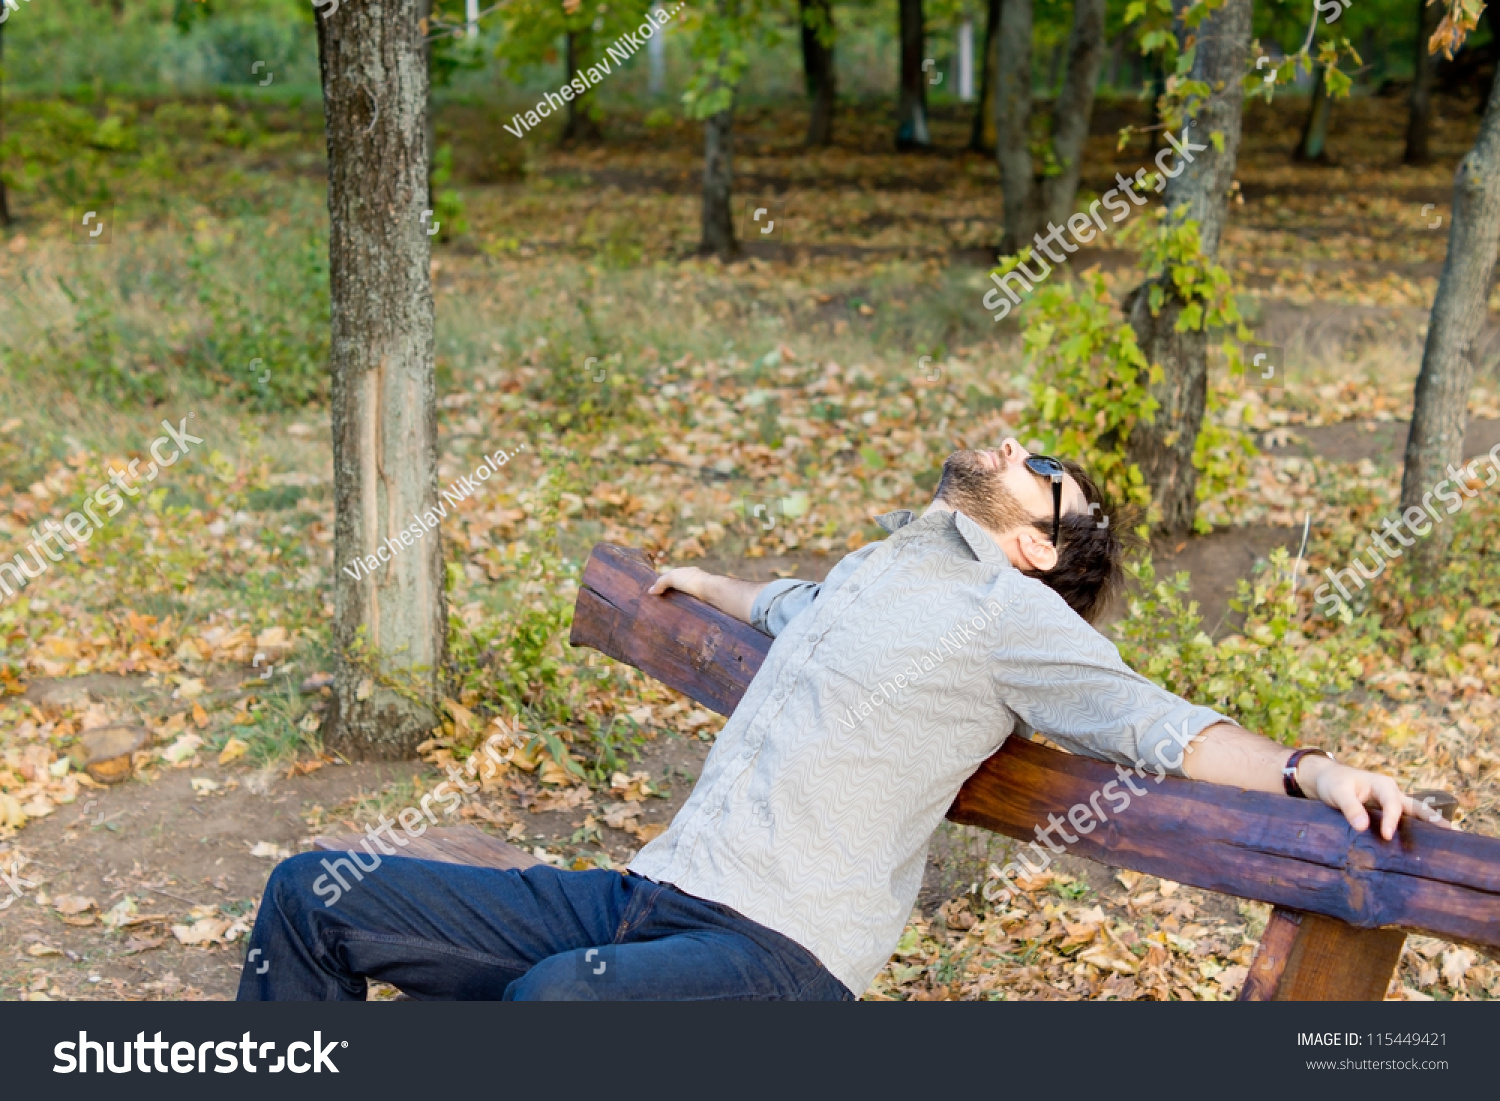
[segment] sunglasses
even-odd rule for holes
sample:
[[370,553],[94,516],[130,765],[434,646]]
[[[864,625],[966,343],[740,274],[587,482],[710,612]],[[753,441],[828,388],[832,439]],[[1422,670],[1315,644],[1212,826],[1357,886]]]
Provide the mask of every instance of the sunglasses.
[[1060,532],[1060,510],[1064,478],[1066,471],[1061,461],[1053,457],[1040,455],[1031,455],[1025,459],[1024,464],[1028,470],[1040,477],[1049,478],[1052,484],[1054,511],[1052,530],[1052,542],[1054,547],[1058,547],[1058,540]]

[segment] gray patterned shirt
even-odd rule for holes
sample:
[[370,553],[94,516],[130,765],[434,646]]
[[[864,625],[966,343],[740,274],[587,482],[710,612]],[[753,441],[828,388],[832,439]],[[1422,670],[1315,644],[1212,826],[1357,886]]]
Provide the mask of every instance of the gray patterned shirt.
[[1187,703],[1127,668],[1113,645],[1073,612],[1053,590],[1016,570],[990,536],[962,512],[934,511],[919,519],[902,509],[878,518],[891,536],[846,555],[820,584],[790,579],[771,582],[753,602],[752,625],[776,638],[761,668],[717,739],[695,789],[668,829],[630,862],[631,871],[732,908],[801,944],[854,993],[863,992],[894,950],[918,894],[930,838],[964,782],[1017,728],[1036,730],[1071,751],[1127,765],[1182,762],[1178,742],[1225,718],[1212,710]]

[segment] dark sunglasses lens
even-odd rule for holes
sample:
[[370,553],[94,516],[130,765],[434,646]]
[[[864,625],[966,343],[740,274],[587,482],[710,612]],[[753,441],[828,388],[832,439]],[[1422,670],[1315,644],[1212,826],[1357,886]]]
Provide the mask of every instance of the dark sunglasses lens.
[[1038,475],[1047,476],[1061,475],[1065,473],[1065,469],[1060,461],[1048,456],[1031,456],[1026,461],[1027,468]]

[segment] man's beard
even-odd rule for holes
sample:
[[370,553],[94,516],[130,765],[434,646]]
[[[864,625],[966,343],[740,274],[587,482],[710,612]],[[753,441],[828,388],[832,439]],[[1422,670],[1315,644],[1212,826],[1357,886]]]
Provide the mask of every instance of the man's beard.
[[1030,525],[1033,520],[1001,479],[1007,463],[1003,453],[996,452],[1000,465],[998,470],[990,469],[978,451],[961,450],[953,453],[944,462],[941,484],[943,501],[963,513],[989,531],[999,533]]

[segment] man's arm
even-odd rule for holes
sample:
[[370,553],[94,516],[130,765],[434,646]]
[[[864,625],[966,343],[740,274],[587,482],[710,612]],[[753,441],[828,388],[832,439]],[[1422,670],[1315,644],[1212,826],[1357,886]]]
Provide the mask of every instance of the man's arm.
[[[1393,837],[1403,812],[1421,820],[1449,825],[1437,811],[1404,795],[1394,778],[1341,765],[1325,757],[1306,755],[1297,764],[1298,783],[1304,792],[1341,811],[1356,830],[1364,830],[1371,824],[1365,803],[1379,804],[1381,813],[1380,833],[1387,841]],[[1218,723],[1208,727],[1189,743],[1181,769],[1188,778],[1266,792],[1283,792],[1282,772],[1292,750],[1230,723]]]
[[[1169,773],[1197,780],[1267,792],[1283,792],[1281,773],[1293,750],[1241,728],[1221,713],[1186,702],[1127,667],[1114,645],[1071,613],[1056,595],[1031,582],[1001,617],[991,659],[1000,701],[1029,726],[1071,751],[1154,772],[1158,780]],[[1339,810],[1357,831],[1372,825],[1364,803],[1380,805],[1382,836],[1391,839],[1403,812],[1419,820],[1443,822],[1438,812],[1403,795],[1395,779],[1334,763],[1325,757],[1305,756],[1298,764],[1298,784],[1306,794]]]
[[660,575],[650,588],[648,593],[660,595],[671,589],[676,589],[694,597],[747,624],[752,623],[752,610],[756,598],[770,582],[752,582],[709,573],[696,567],[673,568]]

